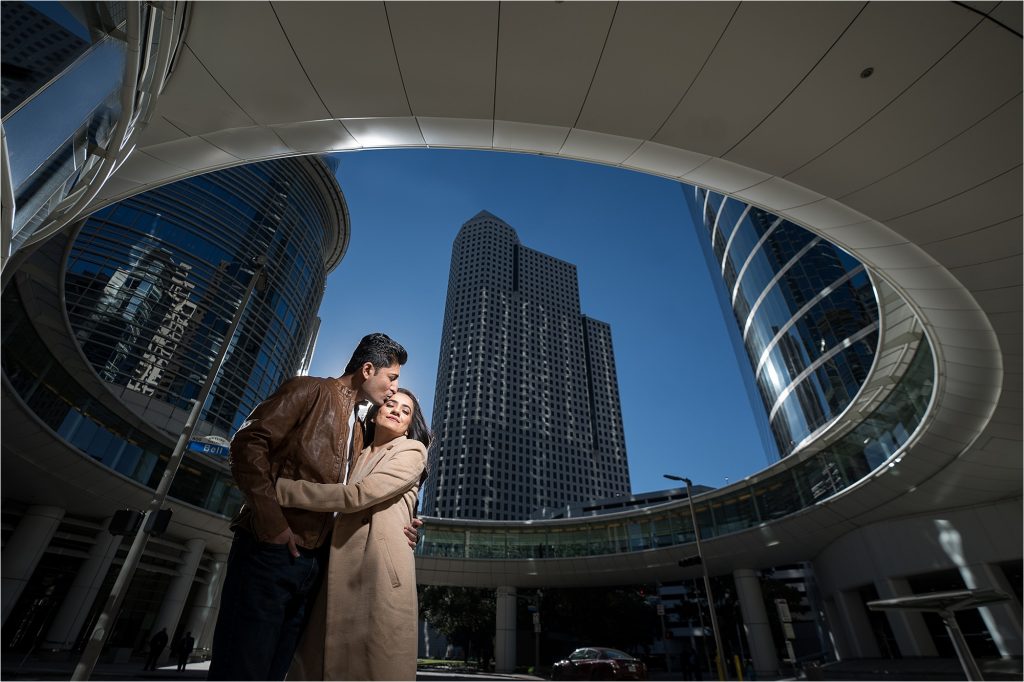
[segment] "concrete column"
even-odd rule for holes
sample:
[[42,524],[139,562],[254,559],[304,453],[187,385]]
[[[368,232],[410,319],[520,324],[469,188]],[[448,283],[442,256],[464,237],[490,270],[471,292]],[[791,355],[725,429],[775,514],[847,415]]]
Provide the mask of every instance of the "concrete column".
[[224,554],[216,554],[213,558],[210,568],[208,582],[199,592],[190,612],[186,630],[191,632],[196,641],[196,649],[211,649],[214,628],[219,610],[221,591],[225,576],[228,556]]
[[65,513],[63,508],[51,506],[32,506],[27,509],[5,546],[0,563],[0,573],[2,577],[0,592],[0,601],[2,601],[2,623],[6,621],[31,577],[57,529]]
[[840,621],[847,629],[847,635],[846,640],[851,647],[852,657],[861,658],[880,658],[881,654],[870,623],[866,607],[857,590],[836,592],[836,605],[840,615]]
[[[939,655],[920,611],[888,610],[885,612],[901,653],[905,657],[937,656]],[[898,578],[881,578],[874,581],[880,599],[890,599],[914,595],[907,580]]]
[[95,537],[87,558],[76,574],[73,583],[61,605],[47,634],[44,648],[56,651],[66,651],[73,647],[98,594],[121,544],[121,537],[111,535],[106,529],[111,519],[105,519],[102,527]]
[[169,655],[173,638],[196,574],[205,546],[205,539],[190,539],[185,544],[186,550],[182,558],[182,562],[178,570],[178,575],[172,580],[151,631],[155,633],[164,627],[172,640],[164,650],[157,662],[158,666],[166,661]]
[[495,673],[514,673],[516,660],[516,587],[502,586],[497,588],[496,599]]
[[980,563],[962,567],[960,571],[968,589],[995,589],[1008,595],[1011,600],[982,607],[978,610],[1002,657],[1022,656],[1022,634],[1021,603],[1016,599],[1014,587],[1007,579],[1004,572],[996,565]]
[[826,598],[823,603],[827,628],[827,633],[835,653],[836,660],[840,661],[856,657],[853,646],[849,639],[849,633],[843,625],[843,620],[837,607],[835,598]]
[[755,571],[750,569],[738,569],[732,572],[738,596],[752,663],[758,679],[774,679],[779,671],[779,664],[763,599],[759,577]]

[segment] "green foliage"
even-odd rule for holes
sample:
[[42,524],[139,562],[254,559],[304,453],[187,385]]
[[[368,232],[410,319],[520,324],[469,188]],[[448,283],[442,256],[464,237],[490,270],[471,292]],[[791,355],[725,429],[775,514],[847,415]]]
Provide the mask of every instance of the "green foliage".
[[420,589],[419,596],[420,615],[451,642],[462,646],[467,660],[472,650],[489,657],[495,626],[496,603],[494,590],[478,588],[435,586],[425,586]]

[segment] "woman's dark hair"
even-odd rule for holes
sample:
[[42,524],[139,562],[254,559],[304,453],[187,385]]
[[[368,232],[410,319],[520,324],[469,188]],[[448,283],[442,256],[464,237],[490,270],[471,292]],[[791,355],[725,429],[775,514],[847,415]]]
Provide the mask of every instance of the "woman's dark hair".
[[[420,441],[428,449],[432,438],[430,431],[425,422],[418,400],[412,392],[404,388],[399,388],[398,392],[409,396],[412,401],[414,408],[410,425],[407,435],[409,439]],[[364,444],[372,443],[375,433],[375,418],[381,406],[372,406],[365,417],[365,431]]]
[[402,345],[398,343],[385,334],[381,333],[373,333],[363,337],[354,351],[342,375],[354,373],[368,361],[378,370],[389,367],[395,363],[403,366],[407,360],[407,352]]

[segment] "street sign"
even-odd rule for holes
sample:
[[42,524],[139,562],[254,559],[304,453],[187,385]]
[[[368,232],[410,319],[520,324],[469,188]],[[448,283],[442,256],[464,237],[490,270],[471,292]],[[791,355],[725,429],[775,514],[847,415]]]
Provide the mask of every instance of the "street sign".
[[189,451],[209,455],[209,456],[226,458],[229,454],[229,448],[228,446],[196,440],[189,440],[187,447]]

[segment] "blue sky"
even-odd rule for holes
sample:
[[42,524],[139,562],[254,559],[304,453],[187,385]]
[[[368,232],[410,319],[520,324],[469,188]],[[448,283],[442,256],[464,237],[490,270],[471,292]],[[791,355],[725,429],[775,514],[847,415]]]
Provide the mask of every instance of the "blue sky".
[[311,374],[338,376],[361,335],[382,330],[400,341],[411,354],[399,383],[415,392],[431,416],[452,242],[462,224],[484,208],[511,224],[524,245],[577,265],[583,313],[611,324],[633,491],[637,493],[673,487],[661,474],[670,472],[716,488],[761,470],[768,465],[708,272],[678,183],[620,169],[542,156],[461,150],[380,150],[343,153],[337,177],[348,201],[353,230],[346,258],[329,277],[320,315],[323,321]]

